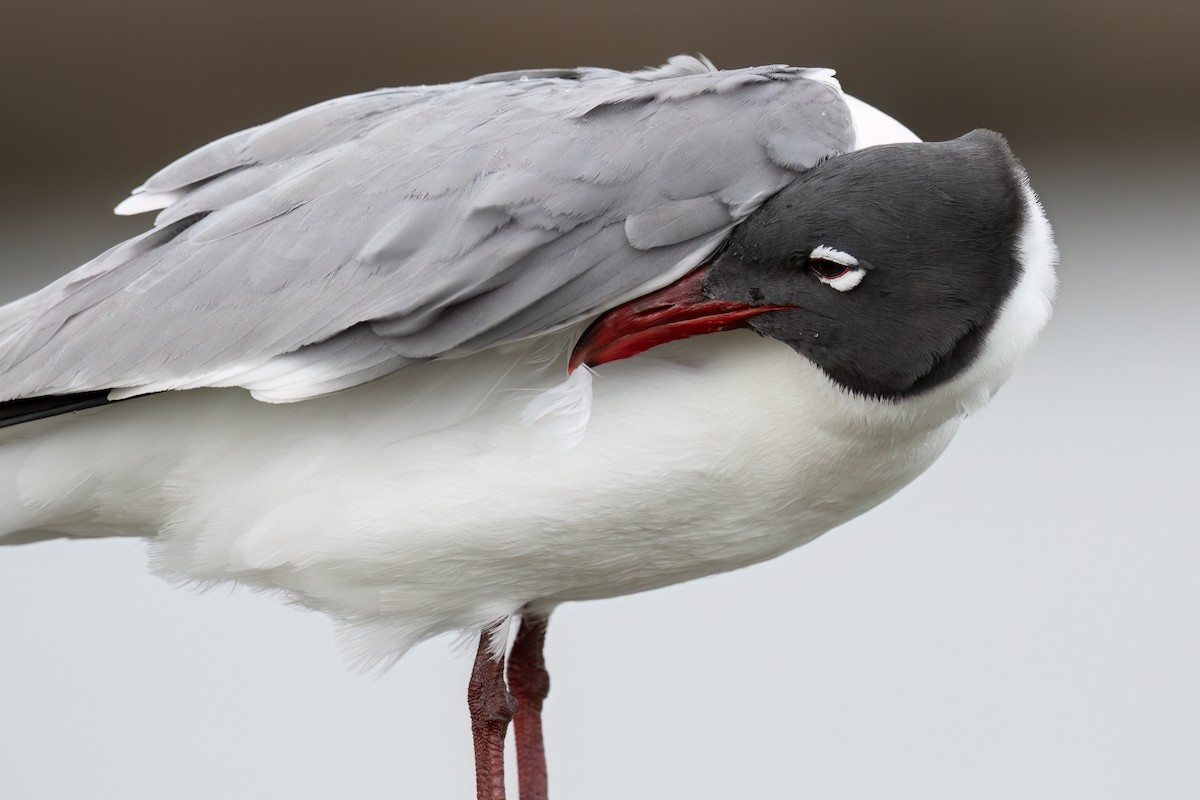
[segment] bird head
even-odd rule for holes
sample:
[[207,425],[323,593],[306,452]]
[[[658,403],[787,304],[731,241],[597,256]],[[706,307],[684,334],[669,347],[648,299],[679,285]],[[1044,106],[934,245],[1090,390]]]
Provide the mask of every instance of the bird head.
[[1048,320],[1055,285],[1054,266],[1057,255],[1048,223],[1019,163],[1000,134],[980,129],[950,142],[883,144],[836,157],[800,175],[740,224],[710,261],[676,283],[605,313],[586,333],[575,350],[574,363],[600,364],[684,336],[743,327],[788,344],[846,391],[873,398],[901,401],[963,378],[969,372],[1002,381]]

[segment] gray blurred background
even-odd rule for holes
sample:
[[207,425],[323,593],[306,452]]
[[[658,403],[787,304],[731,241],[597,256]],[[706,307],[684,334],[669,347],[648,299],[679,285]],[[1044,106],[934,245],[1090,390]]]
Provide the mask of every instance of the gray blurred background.
[[[1026,164],[1057,231],[1063,259],[1057,316],[1027,365],[928,474],[887,504],[811,545],[765,566],[644,595],[562,608],[552,623],[548,653],[555,682],[547,713],[552,790],[557,798],[1104,798],[1200,796],[1200,538],[1198,447],[1200,228],[1200,4],[1163,0],[974,3],[612,2],[315,3],[42,0],[7,4],[0,35],[0,301],[31,290],[148,224],[107,212],[154,169],[208,140],[338,94],[528,66],[643,67],[679,52],[702,52],[724,67],[776,62],[837,67],[845,89],[897,116],[926,139],[948,138],[982,125],[1004,132]],[[323,619],[244,592],[191,594],[148,578],[137,542],[32,545],[0,551],[0,796],[16,798],[472,797],[471,754],[463,692],[470,664],[445,640],[421,646],[380,682],[346,672]]]

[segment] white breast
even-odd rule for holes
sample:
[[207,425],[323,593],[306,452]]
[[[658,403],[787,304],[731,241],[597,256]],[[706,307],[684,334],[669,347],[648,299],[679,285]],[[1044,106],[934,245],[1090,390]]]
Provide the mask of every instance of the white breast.
[[[354,645],[365,662],[396,657],[417,640],[441,631],[482,626],[531,603],[544,605],[635,592],[751,564],[792,549],[885,499],[927,467],[945,447],[957,423],[941,419],[920,421],[847,396],[788,347],[744,331],[680,342],[603,368],[595,380],[592,418],[582,444],[565,453],[553,435],[521,421],[521,411],[534,391],[561,380],[561,364],[547,370],[530,343],[465,359],[422,365],[350,392],[293,406],[265,406],[236,390],[206,390],[142,399],[40,428],[37,438],[0,449],[10,464],[21,447],[22,504],[55,510],[38,525],[86,536],[133,530],[154,535],[156,567],[170,577],[204,582],[233,580],[286,591],[303,604],[326,611],[363,635]],[[50,465],[84,464],[70,480]]]

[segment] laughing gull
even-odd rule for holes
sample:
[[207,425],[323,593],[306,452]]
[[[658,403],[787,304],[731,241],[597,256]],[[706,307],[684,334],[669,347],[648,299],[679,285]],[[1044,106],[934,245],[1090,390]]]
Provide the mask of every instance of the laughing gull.
[[546,798],[540,710],[549,685],[541,654],[548,616],[559,603],[634,593],[753,564],[787,552],[883,501],[925,470],[946,447],[963,417],[986,404],[1030,347],[1052,311],[1056,254],[1049,226],[1021,166],[999,134],[979,130],[948,142],[923,143],[893,119],[842,92],[830,71],[777,66],[721,71],[702,59],[678,56],[662,67],[627,73],[593,68],[502,73],[448,85],[386,89],[334,100],[213,142],[161,170],[117,208],[118,213],[159,212],[153,227],[0,312],[0,534],[9,545],[62,537],[147,536],[156,573],[197,584],[232,582],[275,590],[334,619],[357,666],[384,669],[423,639],[448,631],[473,631],[480,639],[469,690],[479,798],[503,798],[503,739],[514,712],[522,799]]

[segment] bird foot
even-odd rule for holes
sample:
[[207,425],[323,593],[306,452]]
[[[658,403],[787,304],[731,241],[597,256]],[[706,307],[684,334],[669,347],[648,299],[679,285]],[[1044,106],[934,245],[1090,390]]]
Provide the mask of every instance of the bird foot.
[[481,635],[467,694],[474,744],[478,800],[505,800],[504,763],[504,742],[509,722],[513,719],[517,704],[505,687],[503,658],[492,658],[489,634],[485,631]]
[[550,686],[549,676],[544,663],[543,649],[548,620],[545,616],[523,615],[508,661],[507,672],[510,689],[517,702],[514,721],[520,794],[520,800],[547,800],[547,773],[543,742],[541,711]]

